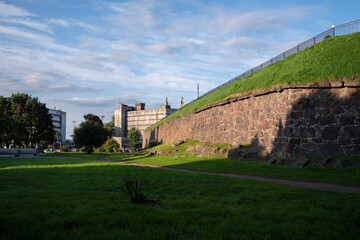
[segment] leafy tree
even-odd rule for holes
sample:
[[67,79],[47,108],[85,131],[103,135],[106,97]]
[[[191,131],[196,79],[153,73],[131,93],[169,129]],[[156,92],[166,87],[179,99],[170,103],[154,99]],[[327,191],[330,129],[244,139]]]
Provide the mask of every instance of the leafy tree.
[[85,121],[81,123],[80,123],[79,127],[75,129],[74,134],[74,140],[75,144],[79,147],[85,147],[86,151],[86,152],[90,154],[93,150],[95,148],[99,147],[105,142],[106,138],[106,134],[101,120],[98,116],[91,114],[85,114],[84,117]]
[[129,144],[131,149],[134,151],[140,147],[139,141],[140,139],[141,134],[139,130],[134,127],[130,129],[128,133]]
[[8,98],[0,97],[0,136],[1,144],[5,144],[8,148],[11,142],[18,146],[32,147],[39,143],[45,143],[52,144],[54,141],[54,133],[51,116],[48,111],[45,104],[40,102],[37,98],[33,98],[29,95],[24,93],[16,93],[18,94],[13,94]]
[[104,129],[105,127],[107,137],[110,138],[114,136],[114,116],[113,116],[111,121],[107,123],[104,124]]
[[101,118],[93,114],[89,113],[90,114],[85,114],[84,117],[85,121],[91,122],[93,123],[97,123],[102,126],[103,126],[103,123],[101,119],[99,119]]
[[10,112],[10,105],[8,99],[2,96],[0,96],[0,143],[1,145],[4,144],[8,146],[10,145],[11,141],[10,137],[11,131],[11,122],[9,116],[11,115]]

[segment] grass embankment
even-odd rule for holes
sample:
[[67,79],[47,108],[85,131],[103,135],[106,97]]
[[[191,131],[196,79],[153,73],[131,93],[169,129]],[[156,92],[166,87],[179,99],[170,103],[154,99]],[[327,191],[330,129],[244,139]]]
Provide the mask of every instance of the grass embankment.
[[230,173],[263,177],[285,179],[300,181],[318,182],[339,184],[360,186],[360,168],[351,167],[343,168],[330,168],[311,166],[300,168],[286,166],[272,165],[268,165],[266,161],[241,161],[229,160],[225,158],[203,157],[190,156],[174,158],[174,156],[157,156],[145,157],[144,155],[140,156],[130,156],[112,155],[107,158],[116,161],[122,161],[161,166],[179,169],[185,169],[197,171],[205,171],[225,173]]
[[356,33],[347,35],[334,37],[323,41],[311,47],[290,56],[250,75],[240,79],[183,107],[160,121],[148,127],[146,132],[166,122],[169,122],[181,116],[195,111],[207,105],[223,99],[233,94],[240,93],[245,93],[255,89],[266,89],[279,84],[286,84],[291,85],[314,82],[320,82],[326,80],[348,79],[349,80],[360,73],[360,33]]
[[[197,174],[173,172],[157,169],[128,166],[88,159],[81,160],[34,158],[1,158],[0,163],[0,239],[176,239],[349,239],[356,239],[360,233],[360,194],[339,193],[279,185],[255,181]],[[131,204],[127,195],[121,192],[122,186],[122,178],[127,173],[138,176],[143,175],[150,179],[150,183],[145,187],[145,195],[161,199],[157,204]]]
[[[206,146],[206,143],[201,143],[191,140],[186,140],[184,143],[176,147],[172,147],[170,143],[159,145],[153,148],[144,150],[137,156],[129,153],[119,154],[113,154],[106,157],[107,160],[118,161],[122,161],[168,167],[179,169],[186,169],[190,170],[240,174],[247,175],[303,181],[331,183],[339,184],[360,186],[360,168],[351,167],[343,168],[330,168],[311,166],[300,168],[286,166],[272,165],[268,165],[266,161],[238,161],[226,159],[226,156],[221,157],[217,156],[209,157],[199,157],[192,155],[190,151],[186,151],[188,146],[201,144]],[[173,155],[169,156],[164,155],[147,157],[146,154],[151,151],[167,151]],[[215,145],[220,148],[228,149],[230,145],[224,144],[209,144],[209,146]],[[348,158],[360,161],[360,157],[350,157],[338,156],[338,158]],[[313,159],[325,158],[327,156],[317,157],[313,157]]]

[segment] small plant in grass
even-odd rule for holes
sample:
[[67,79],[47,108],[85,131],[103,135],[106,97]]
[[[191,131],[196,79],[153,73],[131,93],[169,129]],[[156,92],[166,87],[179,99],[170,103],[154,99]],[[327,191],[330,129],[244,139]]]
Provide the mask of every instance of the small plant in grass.
[[143,188],[147,183],[148,185],[149,180],[143,176],[133,176],[129,174],[126,174],[123,178],[123,182],[125,187],[124,192],[128,194],[132,203],[140,203],[144,202],[145,198],[144,194],[143,193]]
[[324,38],[324,40],[331,38],[331,35],[326,35]]

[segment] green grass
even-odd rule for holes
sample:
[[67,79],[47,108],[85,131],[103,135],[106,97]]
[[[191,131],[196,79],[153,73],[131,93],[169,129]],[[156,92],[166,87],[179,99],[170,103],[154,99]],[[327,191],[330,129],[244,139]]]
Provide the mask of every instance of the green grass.
[[[108,153],[99,153],[93,152],[92,154],[88,154],[80,152],[51,152],[53,153],[48,153],[47,152],[48,157],[63,157],[67,158],[69,157],[74,158],[78,158],[95,159],[99,159],[108,155]],[[44,155],[40,157],[42,157],[46,158],[47,156],[45,155]]]
[[[102,162],[90,159],[81,159],[11,158],[0,158],[0,239],[175,239],[348,239],[356,239],[360,233],[360,194],[330,192],[254,181],[198,174],[171,172],[165,170],[121,165],[116,163]],[[122,191],[122,178],[127,173],[134,175],[143,175],[151,180],[145,189],[145,194],[161,200],[155,204],[131,204],[128,197]]]
[[304,50],[290,56],[246,77],[240,79],[183,107],[160,121],[148,127],[146,132],[166,122],[169,122],[181,116],[195,111],[207,105],[223,99],[233,94],[240,93],[245,93],[255,89],[267,89],[278,84],[290,85],[314,82],[320,82],[326,80],[351,79],[355,76],[359,76],[360,70],[360,33],[356,33],[347,35],[334,37],[323,41]]
[[[224,143],[205,143],[194,140],[184,140],[184,143],[183,143],[178,146],[174,147],[173,148],[172,143],[161,144],[154,147],[150,149],[146,149],[140,153],[145,154],[146,154],[151,151],[168,151],[170,155],[185,156],[191,156],[191,151],[187,151],[187,147],[189,146],[193,146],[200,145],[207,146],[213,148],[225,149],[228,150],[231,146],[230,144]],[[133,154],[127,154],[130,156]]]
[[[106,159],[114,161],[122,161],[145,164],[169,167],[179,169],[185,169],[199,171],[205,171],[227,173],[231,173],[256,176],[302,181],[319,182],[339,184],[360,186],[360,168],[353,167],[341,168],[330,168],[311,166],[301,168],[286,166],[272,165],[268,165],[266,161],[241,161],[229,160],[225,157],[198,157],[191,155],[183,155],[180,153],[176,159],[174,156],[156,156],[146,157],[146,154],[135,156],[131,155],[115,154],[108,156]],[[352,159],[359,159],[359,157],[352,157]]]

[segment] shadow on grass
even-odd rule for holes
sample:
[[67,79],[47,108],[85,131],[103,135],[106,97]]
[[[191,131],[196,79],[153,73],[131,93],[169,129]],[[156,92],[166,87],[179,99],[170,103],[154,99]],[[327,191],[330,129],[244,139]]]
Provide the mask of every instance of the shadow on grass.
[[360,168],[349,167],[345,168],[328,168],[312,166],[301,168],[296,168],[288,166],[268,165],[266,161],[237,161],[220,158],[199,158],[195,157],[180,159],[180,160],[167,156],[158,156],[154,157],[149,157],[145,159],[134,159],[129,161],[137,163],[155,165],[178,169],[184,169],[198,171],[203,171],[223,173],[229,173],[253,176],[258,176],[272,178],[286,179],[300,181],[304,181],[319,182],[341,184],[359,186],[360,184]]

